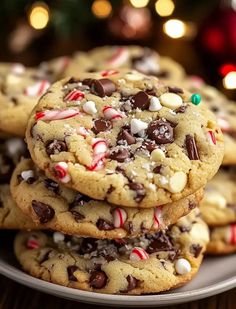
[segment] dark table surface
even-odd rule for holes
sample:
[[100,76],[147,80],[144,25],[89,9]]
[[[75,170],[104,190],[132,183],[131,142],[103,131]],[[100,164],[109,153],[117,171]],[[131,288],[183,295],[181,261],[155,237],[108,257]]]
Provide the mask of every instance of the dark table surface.
[[[95,309],[97,306],[85,304],[67,300],[62,299],[49,295],[36,291],[14,282],[0,275],[0,309],[67,309],[77,309],[81,308],[86,309]],[[180,305],[165,307],[161,308],[180,309],[221,309],[236,309],[236,288],[227,292],[205,299],[193,302]],[[104,307],[99,308],[112,308],[102,306]]]

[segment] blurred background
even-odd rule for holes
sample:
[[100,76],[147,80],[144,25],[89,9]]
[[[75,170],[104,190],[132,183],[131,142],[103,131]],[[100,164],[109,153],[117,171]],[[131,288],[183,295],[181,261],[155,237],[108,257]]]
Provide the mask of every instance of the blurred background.
[[93,47],[108,44],[137,44],[151,47],[161,54],[169,56],[183,65],[188,74],[201,76],[209,83],[220,88],[230,99],[236,99],[236,0],[102,0],[51,0],[45,1],[9,0],[0,0],[0,6],[1,40],[0,61],[8,61],[21,62],[26,65],[36,65],[41,61],[64,55],[69,55],[78,50],[85,51]]

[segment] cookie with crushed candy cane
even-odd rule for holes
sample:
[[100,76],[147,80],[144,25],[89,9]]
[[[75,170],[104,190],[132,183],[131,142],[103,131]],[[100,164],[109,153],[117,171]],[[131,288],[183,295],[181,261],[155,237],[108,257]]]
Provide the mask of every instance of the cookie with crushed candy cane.
[[132,294],[136,295],[161,292],[181,286],[190,281],[198,271],[202,261],[204,251],[209,240],[209,234],[207,226],[198,215],[198,211],[194,211],[187,216],[182,218],[168,229],[137,238],[108,240],[70,236],[55,232],[51,235],[43,232],[23,232],[18,234],[15,240],[15,255],[24,270],[33,276],[53,283],[77,289],[110,294]]
[[223,136],[214,116],[205,106],[200,103],[201,99],[198,94],[191,94],[178,87],[168,86],[154,77],[145,75],[135,71],[125,70],[81,74],[80,79],[68,78],[54,84],[41,99],[33,111],[29,121],[26,136],[27,143],[33,160],[48,176],[78,191],[95,199],[104,200],[120,206],[148,208],[174,202],[197,191],[202,187],[213,177],[222,161],[224,147]]

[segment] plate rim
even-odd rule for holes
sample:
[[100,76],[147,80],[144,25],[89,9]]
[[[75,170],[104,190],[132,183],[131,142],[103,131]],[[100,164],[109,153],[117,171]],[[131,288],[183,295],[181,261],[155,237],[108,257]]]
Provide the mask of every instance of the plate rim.
[[0,260],[0,274],[1,274],[19,283],[34,289],[59,297],[63,297],[83,302],[92,303],[96,303],[99,301],[100,304],[114,306],[118,305],[121,306],[163,306],[169,304],[177,304],[212,296],[221,293],[230,289],[236,287],[236,275],[222,281],[213,284],[209,286],[188,291],[164,294],[150,295],[120,295],[97,293],[75,289],[63,286],[36,278],[28,274],[14,266],[7,263],[7,262]]

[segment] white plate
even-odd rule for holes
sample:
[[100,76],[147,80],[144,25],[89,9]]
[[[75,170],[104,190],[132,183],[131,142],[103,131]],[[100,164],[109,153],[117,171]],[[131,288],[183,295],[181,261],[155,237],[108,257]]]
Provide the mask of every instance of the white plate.
[[236,254],[228,256],[215,258],[213,257],[205,259],[201,268],[197,276],[188,284],[184,287],[160,294],[156,295],[129,296],[119,295],[110,295],[88,292],[65,287],[43,281],[30,276],[21,271],[15,260],[11,247],[8,245],[12,243],[13,234],[10,238],[9,232],[0,232],[0,273],[22,284],[34,289],[60,297],[77,301],[102,305],[136,307],[145,307],[170,305],[192,301],[214,295],[230,289],[236,287]]

